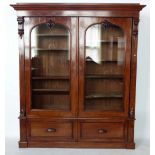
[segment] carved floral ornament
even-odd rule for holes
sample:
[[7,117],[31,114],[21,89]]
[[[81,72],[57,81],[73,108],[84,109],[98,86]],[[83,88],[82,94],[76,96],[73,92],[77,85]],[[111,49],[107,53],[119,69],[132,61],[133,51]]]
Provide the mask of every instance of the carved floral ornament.
[[105,20],[101,23],[102,25],[105,29],[113,25],[113,24],[108,21],[109,20]]
[[55,24],[51,19],[47,22],[47,25],[51,30],[52,28]]

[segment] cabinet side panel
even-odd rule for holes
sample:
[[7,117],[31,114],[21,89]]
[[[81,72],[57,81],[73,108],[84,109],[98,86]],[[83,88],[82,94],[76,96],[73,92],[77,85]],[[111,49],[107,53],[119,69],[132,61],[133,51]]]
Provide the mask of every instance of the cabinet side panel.
[[139,18],[133,18],[133,22],[132,35],[132,47],[131,62],[131,78],[130,93],[130,117],[133,118],[135,117],[135,103],[136,87],[136,78],[137,62],[137,51],[138,35],[138,26]]
[[24,61],[25,53],[24,48],[25,50],[24,45],[24,17],[19,17],[17,18],[18,24],[18,28],[19,40],[18,38],[19,46],[19,70],[20,74],[19,72],[20,78],[19,76],[20,80],[20,117],[19,115],[20,123],[20,136],[19,147],[27,147],[27,142],[26,129],[27,131],[26,127],[25,106],[25,84],[24,80],[25,81],[24,77],[25,73],[24,67],[25,63]]
[[128,121],[128,141],[127,148],[135,148],[134,137],[134,127],[135,111],[135,103],[136,87],[136,78],[137,62],[137,51],[138,35],[138,27],[139,17],[135,18],[133,18],[132,25],[132,45],[131,62],[131,74],[130,79],[131,77],[130,90],[130,103],[129,112],[129,116],[131,120]]

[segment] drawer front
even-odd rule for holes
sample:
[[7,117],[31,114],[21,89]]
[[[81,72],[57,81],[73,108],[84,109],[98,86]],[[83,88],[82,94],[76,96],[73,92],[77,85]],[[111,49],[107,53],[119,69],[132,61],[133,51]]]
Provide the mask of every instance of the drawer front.
[[31,121],[29,124],[29,136],[31,140],[52,140],[73,139],[73,122],[47,122]]
[[112,141],[110,140],[117,141],[124,141],[125,137],[125,125],[122,121],[122,123],[114,122],[107,123],[106,121],[106,123],[100,122],[81,122],[80,125],[80,139],[90,140],[91,139],[93,141]]

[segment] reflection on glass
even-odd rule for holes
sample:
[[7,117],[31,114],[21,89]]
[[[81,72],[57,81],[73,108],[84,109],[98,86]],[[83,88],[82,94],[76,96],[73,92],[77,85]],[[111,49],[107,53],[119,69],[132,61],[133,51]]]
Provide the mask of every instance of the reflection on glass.
[[91,60],[97,63],[100,63],[101,59],[101,51],[100,46],[101,30],[100,25],[93,25],[95,26],[91,26],[93,27],[87,30],[86,46],[86,58],[87,60]]
[[67,111],[70,110],[70,80],[69,82],[70,76],[69,68],[70,64],[70,50],[69,52],[70,47],[69,42],[70,44],[70,34],[68,30],[65,26],[59,24],[55,24],[52,28],[49,27],[47,23],[46,23],[38,25],[34,28],[33,29],[31,35],[31,61],[32,95],[32,108],[35,109],[44,109],[59,110],[63,110]]
[[88,28],[86,32],[85,58],[86,63],[85,64],[85,110],[88,111],[114,111],[112,110],[122,111],[123,109],[123,90],[124,86],[123,77],[124,71],[125,49],[125,39],[123,30],[119,27],[115,25],[111,24],[109,26],[105,28],[104,25],[100,24],[95,24]]

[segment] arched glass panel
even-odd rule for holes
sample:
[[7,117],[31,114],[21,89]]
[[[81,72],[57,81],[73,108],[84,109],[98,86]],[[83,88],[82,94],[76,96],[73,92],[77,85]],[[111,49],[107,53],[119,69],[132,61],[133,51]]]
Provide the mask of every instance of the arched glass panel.
[[86,32],[85,55],[85,105],[84,107],[85,111],[123,111],[124,106],[123,103],[123,98],[124,80],[123,82],[124,75],[125,53],[125,39],[123,30],[119,27],[110,23],[106,24],[96,24],[89,27]]
[[31,79],[32,93],[32,109],[41,109],[60,110],[64,110],[69,111],[70,109],[70,34],[67,28],[64,26],[60,24],[55,24],[50,26],[48,23],[44,23],[37,26],[33,28],[31,35],[31,75],[32,81]]

